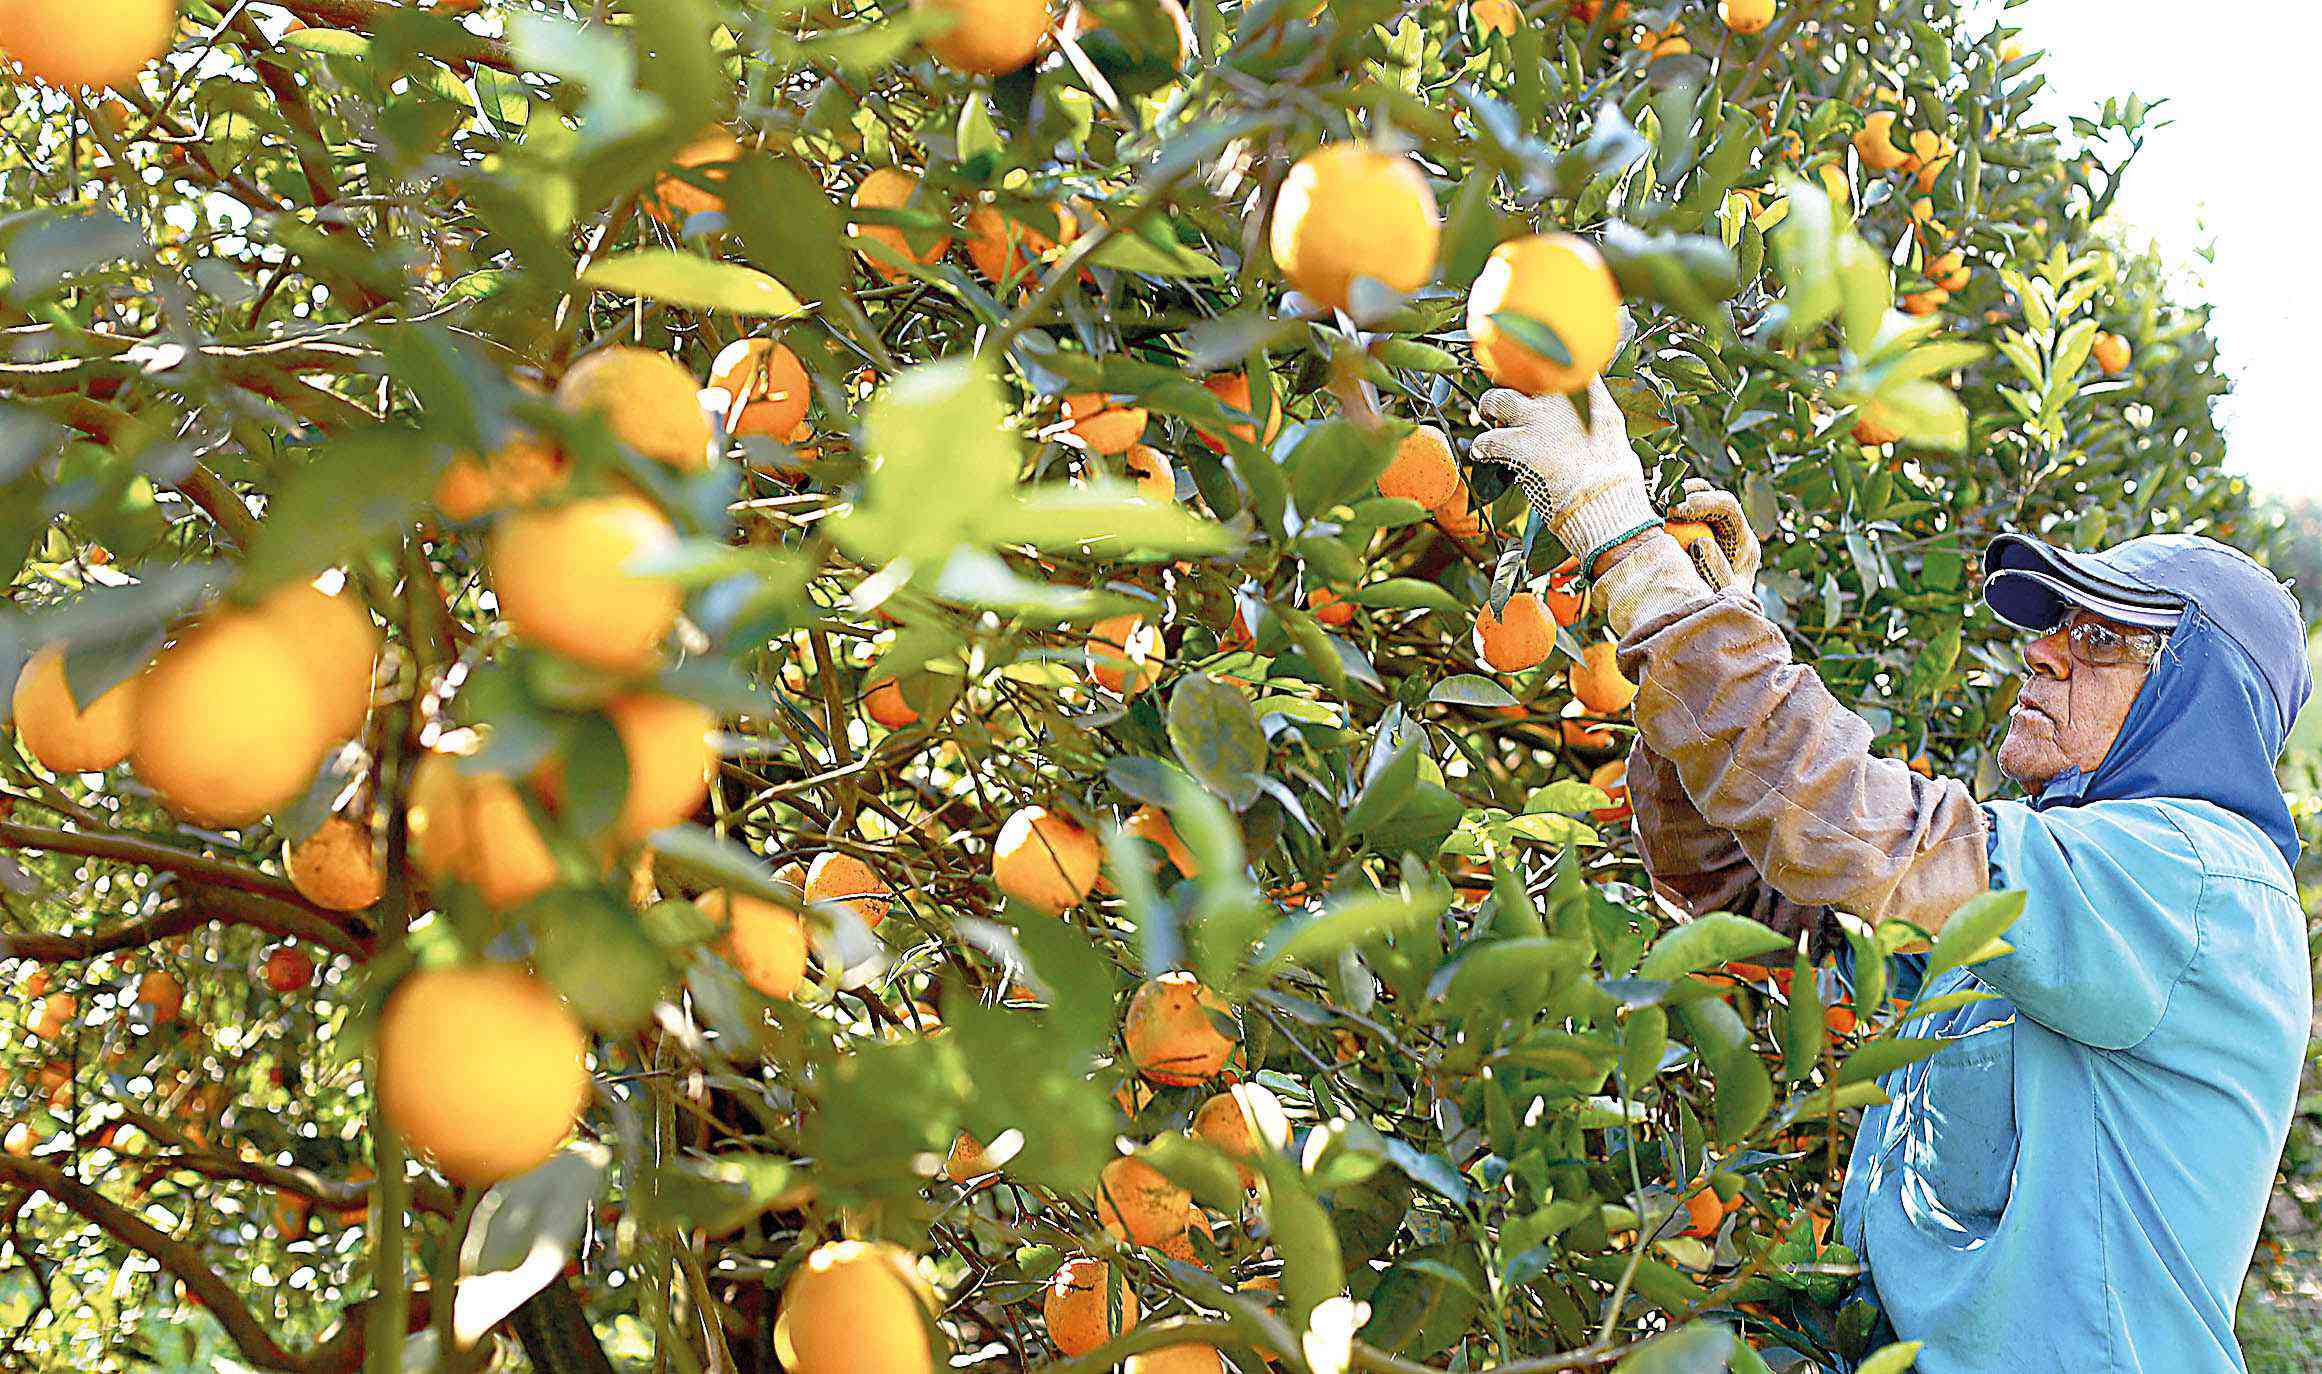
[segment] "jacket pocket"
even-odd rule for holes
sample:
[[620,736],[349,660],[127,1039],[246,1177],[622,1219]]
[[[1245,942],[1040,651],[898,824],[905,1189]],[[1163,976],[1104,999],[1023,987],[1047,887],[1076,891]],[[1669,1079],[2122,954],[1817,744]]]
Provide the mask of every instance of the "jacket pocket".
[[2013,1034],[2016,1018],[2013,1014],[1981,1024],[1925,1061],[1902,1141],[1908,1211],[1923,1228],[1956,1238],[1959,1232],[1987,1236],[2009,1202],[2017,1156]]

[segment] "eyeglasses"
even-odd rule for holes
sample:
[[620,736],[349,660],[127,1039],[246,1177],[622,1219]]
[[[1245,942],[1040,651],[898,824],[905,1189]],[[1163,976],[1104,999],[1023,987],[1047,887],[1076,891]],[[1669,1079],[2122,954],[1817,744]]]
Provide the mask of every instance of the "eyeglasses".
[[2149,666],[2157,660],[2167,638],[2157,631],[2124,628],[2090,616],[2075,616],[2067,624],[2067,647],[2072,660],[2092,667]]

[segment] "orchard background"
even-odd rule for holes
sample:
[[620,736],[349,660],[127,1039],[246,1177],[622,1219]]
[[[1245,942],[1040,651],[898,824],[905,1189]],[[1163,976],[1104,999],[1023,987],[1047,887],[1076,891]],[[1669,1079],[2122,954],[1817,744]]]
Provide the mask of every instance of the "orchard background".
[[[1977,553],[2003,527],[2089,548],[2155,529],[2205,532],[2312,575],[2315,513],[2269,511],[2224,469],[2206,314],[2101,223],[2126,167],[2081,146],[2135,147],[2151,112],[2128,100],[2051,129],[2027,112],[2040,72],[1991,6],[1837,0],[1171,3],[720,3],[0,0],[0,48],[26,68],[0,100],[0,564],[10,575],[0,672],[64,644],[1,748],[0,1365],[45,1369],[893,1370],[987,1368],[1745,1371],[1871,1356],[1851,1255],[1827,1234],[1854,1111],[1909,1057],[1913,1012],[1736,916],[1681,923],[1646,890],[1619,790],[1623,685],[1582,661],[1602,637],[1497,471],[1444,462],[1475,432],[1466,296],[1502,239],[1567,230],[1602,249],[1635,328],[1609,378],[1664,495],[1695,475],[1735,490],[1767,545],[1764,606],[1897,759],[2003,790],[1991,753],[2013,690],[2013,637],[1977,604]],[[1416,158],[1444,224],[1418,278],[1286,290],[1275,221],[1292,164],[1347,139]],[[2252,1367],[2297,1368],[2322,1210],[2322,1099],[2308,1098],[2250,1289]],[[1310,213],[1383,236],[1397,193],[1363,181]],[[1496,324],[1551,357],[1602,321],[1543,310]],[[2000,896],[1948,927],[1934,956],[1969,960],[2011,914]],[[2322,750],[2311,716],[2287,774],[2313,837]],[[120,745],[65,759],[30,720],[63,714]],[[1525,588],[1561,623],[1479,638]],[[1913,937],[1849,925],[1867,963]]]

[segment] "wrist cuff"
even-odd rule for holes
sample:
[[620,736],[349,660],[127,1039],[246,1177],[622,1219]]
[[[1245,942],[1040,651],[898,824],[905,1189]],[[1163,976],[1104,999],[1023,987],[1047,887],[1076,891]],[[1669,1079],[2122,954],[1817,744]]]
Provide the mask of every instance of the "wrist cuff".
[[1640,541],[1592,582],[1592,598],[1604,611],[1616,639],[1625,640],[1632,627],[1660,613],[1714,594],[1676,539],[1665,535]]

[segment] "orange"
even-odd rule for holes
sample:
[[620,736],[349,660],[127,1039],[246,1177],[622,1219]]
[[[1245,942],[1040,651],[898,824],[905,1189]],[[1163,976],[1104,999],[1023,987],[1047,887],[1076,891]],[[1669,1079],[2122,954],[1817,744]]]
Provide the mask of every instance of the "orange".
[[161,653],[136,697],[131,765],[177,817],[204,826],[242,826],[295,799],[309,786],[328,740],[326,706],[318,700],[314,677],[303,668],[304,650],[270,617],[237,610],[212,611]]
[[543,1163],[571,1133],[590,1094],[586,1035],[563,1002],[546,984],[513,966],[479,964],[419,971],[403,980],[389,997],[376,1029],[378,1091],[382,1108],[404,1138],[455,1182],[483,1187]]
[[1682,1234],[1707,1239],[1716,1234],[1728,1209],[1713,1188],[1704,1183],[1685,1198],[1684,1207],[1690,1222]]
[[146,65],[171,49],[178,21],[176,0],[0,0],[0,52],[21,65],[26,75],[59,88],[127,86],[133,84]]
[[1434,277],[1441,227],[1434,192],[1420,166],[1409,157],[1381,152],[1355,142],[1329,144],[1299,159],[1282,182],[1274,208],[1270,236],[1270,250],[1291,287],[1336,310],[1349,310],[1355,277],[1367,276],[1401,294],[1417,289]]
[[1356,606],[1329,587],[1318,586],[1309,591],[1306,598],[1308,607],[1320,624],[1343,628],[1355,618]]
[[101,772],[126,759],[132,747],[137,700],[143,677],[137,673],[106,689],[84,711],[76,706],[67,681],[65,646],[51,643],[34,654],[20,673],[12,697],[13,719],[20,742],[44,767],[55,773]]
[[936,1367],[938,1333],[934,1325],[935,1302],[910,1253],[890,1244],[848,1240],[819,1245],[794,1271],[783,1289],[774,1331],[775,1355],[789,1374],[931,1374]]
[[1542,599],[1556,625],[1560,627],[1570,627],[1580,619],[1585,609],[1586,593],[1576,588],[1577,578],[1573,575],[1552,575]]
[[270,951],[261,966],[262,977],[273,991],[286,994],[304,989],[311,984],[315,971],[313,959],[294,945],[281,945]]
[[1199,864],[1177,833],[1168,814],[1153,804],[1145,804],[1133,813],[1121,827],[1123,833],[1158,846],[1173,866],[1185,877],[1198,876]]
[[663,576],[628,571],[638,561],[672,554],[678,544],[675,530],[655,506],[637,495],[613,495],[511,513],[500,520],[487,543],[486,565],[503,617],[518,637],[583,664],[616,672],[638,672],[650,664],[680,611],[680,591]]
[[1601,716],[1615,715],[1628,708],[1636,693],[1636,685],[1623,677],[1616,660],[1617,646],[1609,640],[1589,644],[1584,651],[1583,662],[1571,670],[1571,688],[1576,699],[1591,713]]
[[686,698],[655,692],[631,692],[615,698],[603,708],[621,741],[628,772],[627,789],[615,828],[623,840],[634,841],[691,817],[705,801],[717,757],[714,734],[718,722],[712,710]]
[[1460,491],[1463,481],[1447,440],[1441,431],[1426,425],[1415,429],[1399,442],[1396,453],[1376,481],[1381,496],[1409,499],[1432,512],[1447,505]]
[[522,797],[510,780],[500,774],[464,774],[454,755],[430,751],[415,768],[408,798],[409,853],[415,867],[429,879],[458,879],[476,888],[490,906],[501,910],[520,904],[555,886],[558,868]]
[[733,435],[760,435],[786,440],[805,419],[812,393],[809,377],[794,353],[783,344],[767,338],[740,339],[724,348],[712,362],[708,387],[723,392],[722,411],[726,430]]
[[724,929],[717,949],[754,989],[768,998],[792,998],[803,979],[809,950],[805,925],[798,913],[782,905],[749,895],[714,889],[699,896],[697,906]]
[[1144,1160],[1134,1156],[1119,1156],[1107,1163],[1100,1172],[1096,1194],[1096,1213],[1106,1231],[1117,1238],[1142,1245],[1159,1245],[1183,1235],[1194,1223],[1195,1213],[1190,1194]]
[[615,438],[640,454],[683,472],[701,471],[711,466],[712,427],[701,403],[699,383],[676,359],[654,350],[615,344],[590,353],[572,365],[556,388],[555,399],[561,408],[575,414],[595,414],[602,418]]
[[184,996],[183,986],[174,976],[165,971],[157,970],[146,973],[140,980],[136,1000],[150,1008],[155,1025],[176,1021],[182,1008]]
[[887,916],[892,898],[891,890],[864,861],[851,855],[833,851],[820,854],[808,868],[803,889],[805,900],[811,903],[831,902],[843,905],[854,912],[866,927],[875,929]]
[[1278,1153],[1288,1148],[1290,1133],[1288,1119],[1274,1093],[1255,1083],[1241,1083],[1211,1097],[1196,1111],[1189,1128],[1189,1134],[1212,1145],[1236,1161],[1235,1166],[1245,1188],[1256,1186],[1259,1172],[1241,1161],[1256,1159],[1262,1151]]
[[1857,442],[1866,446],[1876,447],[1895,442],[1901,437],[1900,431],[1891,424],[1885,408],[1875,401],[1867,401],[1858,410],[1856,422],[1851,432]]
[[[720,194],[670,172],[659,173],[652,188],[643,199],[643,208],[659,223],[680,231],[691,214],[722,211],[725,205]],[[713,124],[672,156],[671,165],[680,172],[696,172],[696,179],[716,187],[726,180],[725,166],[741,158],[744,149],[733,135],[724,128]]]
[[1136,1292],[1124,1279],[1116,1281],[1113,1267],[1105,1261],[1085,1256],[1069,1259],[1052,1275],[1042,1300],[1042,1316],[1052,1341],[1067,1358],[1084,1355],[1135,1326],[1141,1310]]
[[1169,457],[1158,449],[1141,443],[1130,446],[1124,456],[1124,470],[1146,500],[1173,504],[1177,498],[1174,466]]
[[1900,302],[1901,307],[1906,313],[1916,316],[1923,316],[1935,313],[1949,298],[1949,292],[1940,286],[1921,291],[1904,293]]
[[1719,0],[1719,16],[1732,32],[1746,35],[1759,33],[1767,27],[1775,13],[1775,0]]
[[2132,355],[2130,342],[2121,336],[2105,331],[2099,331],[2092,346],[2092,354],[2104,375],[2118,375],[2129,367]]
[[1103,456],[1118,456],[1139,446],[1149,419],[1148,411],[1142,406],[1114,404],[1102,393],[1087,393],[1065,397],[1064,412],[1070,424],[1070,431],[1084,443],[1090,451]]
[[[1597,248],[1581,239],[1561,233],[1527,236],[1505,242],[1494,250],[1470,292],[1466,319],[1477,360],[1495,383],[1533,394],[1576,392],[1602,371],[1617,351],[1621,312],[1620,290]],[[1550,328],[1564,346],[1571,361],[1559,363],[1517,340],[1492,318],[1502,311],[1516,312]]]
[[1174,971],[1146,981],[1134,993],[1124,1015],[1123,1034],[1129,1060],[1149,1081],[1170,1086],[1189,1086],[1215,1077],[1225,1066],[1236,1048],[1236,1038],[1219,1028],[1218,1017],[1233,1025],[1232,1013],[1221,997],[1200,983],[1190,971]]
[[1130,1356],[1125,1365],[1126,1374],[1226,1374],[1227,1367],[1221,1354],[1214,1346],[1199,1343],[1181,1342]]
[[1956,292],[1965,288],[1972,278],[1972,270],[1966,263],[1962,252],[1954,250],[1928,260],[1923,270],[1925,276],[1947,291]]
[[1471,14],[1483,34],[1514,34],[1521,21],[1521,12],[1515,0],[1475,0],[1471,7]]
[[1482,658],[1495,670],[1511,673],[1528,669],[1546,660],[1555,644],[1555,626],[1539,596],[1526,590],[1512,594],[1503,611],[1495,616],[1488,601],[1477,611],[1476,630]]
[[1133,696],[1155,683],[1160,675],[1161,642],[1158,627],[1145,624],[1135,614],[1124,614],[1100,620],[1091,630],[1086,643],[1091,674],[1103,688],[1124,696]]
[[1606,806],[1591,809],[1590,816],[1600,823],[1613,824],[1630,818],[1631,809],[1628,799],[1627,774],[1628,765],[1625,760],[1615,760],[1599,766],[1590,775],[1589,784],[1605,792],[1610,800]]
[[866,688],[863,698],[864,713],[877,724],[889,730],[900,730],[918,722],[920,717],[905,697],[898,681],[891,677],[882,677],[873,682]]
[[296,648],[297,659],[312,680],[329,740],[340,741],[359,735],[370,708],[376,664],[383,640],[366,605],[349,589],[330,595],[309,583],[296,583],[277,588],[260,602],[258,612],[269,619]]
[[971,209],[966,220],[966,251],[973,265],[996,286],[1032,274],[1035,264],[1057,248],[1060,242],[1070,242],[1076,235],[1076,221],[1070,208],[1052,202],[1047,208],[1058,224],[1055,238],[1035,225],[1008,215],[995,206],[984,202]]
[[300,894],[316,906],[335,911],[358,911],[374,905],[385,893],[385,875],[374,849],[371,827],[347,815],[331,815],[311,835],[286,847],[284,871]]
[[[1203,380],[1203,385],[1229,409],[1253,415],[1251,386],[1245,373],[1218,373]],[[1278,397],[1270,397],[1271,402],[1262,446],[1270,446],[1280,431],[1282,417]],[[1226,435],[1244,442],[1258,442],[1254,424],[1238,423],[1226,426]],[[1228,439],[1197,428],[1197,434],[1208,447],[1221,454],[1228,451]]]
[[1863,128],[1854,135],[1853,144],[1864,166],[1875,172],[1887,172],[1901,167],[1910,155],[1893,141],[1893,126],[1898,114],[1890,110],[1874,111],[1866,117]]
[[1015,812],[1004,824],[994,843],[992,869],[995,883],[1007,897],[1050,915],[1058,915],[1084,901],[1094,886],[1101,864],[1101,849],[1094,836],[1067,817],[1035,805]]
[[[925,265],[940,259],[952,244],[950,234],[881,224],[849,224],[847,233],[853,238],[878,245],[896,257]],[[851,201],[854,207],[877,210],[901,209],[919,192],[920,178],[899,168],[885,167],[872,170],[860,183]],[[858,246],[857,251],[874,273],[889,281],[908,280],[908,272],[878,253]]]
[[1488,513],[1474,508],[1471,503],[1472,495],[1463,484],[1445,504],[1433,511],[1436,524],[1447,534],[1456,540],[1466,543],[1474,543],[1481,539],[1486,530]]
[[78,1015],[79,1007],[77,1000],[72,994],[59,992],[50,994],[42,1001],[41,1009],[36,1018],[33,1031],[36,1038],[53,1039],[62,1033]]
[[994,1168],[984,1146],[970,1133],[962,1131],[956,1137],[945,1158],[945,1175],[955,1183],[964,1184],[977,1177],[993,1172]]
[[567,476],[567,465],[560,449],[531,430],[518,429],[490,454],[480,458],[468,453],[455,457],[440,476],[433,494],[434,505],[451,521],[467,521],[495,511],[536,502],[561,487]]
[[944,65],[965,74],[997,76],[1015,71],[1031,62],[1044,47],[1053,15],[1046,0],[911,0],[914,11],[950,16],[951,25],[922,39],[923,44]]

